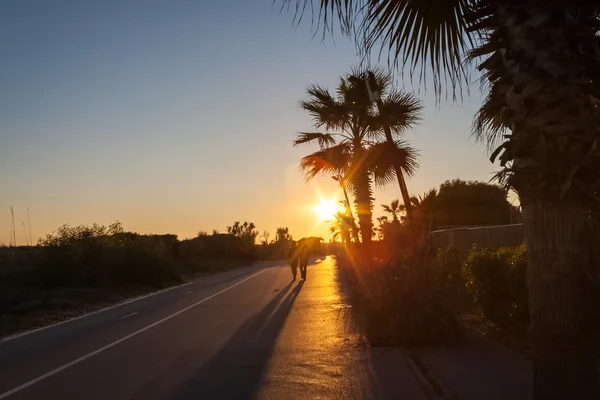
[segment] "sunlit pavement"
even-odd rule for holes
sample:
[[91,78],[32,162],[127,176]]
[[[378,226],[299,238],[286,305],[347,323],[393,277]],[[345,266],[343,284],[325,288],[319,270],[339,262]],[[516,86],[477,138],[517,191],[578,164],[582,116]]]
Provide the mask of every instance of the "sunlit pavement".
[[309,266],[307,282],[291,282],[291,270],[283,264],[264,264],[222,274],[81,319],[0,343],[0,399],[315,399],[426,399],[400,352],[393,349],[370,349],[363,346],[352,325],[337,279],[333,261],[327,258]]
[[257,398],[264,399],[426,399],[418,382],[410,371],[403,355],[396,349],[370,349],[366,347],[355,329],[348,306],[341,292],[333,260],[329,257],[309,267],[308,276],[276,341],[271,359],[262,379]]

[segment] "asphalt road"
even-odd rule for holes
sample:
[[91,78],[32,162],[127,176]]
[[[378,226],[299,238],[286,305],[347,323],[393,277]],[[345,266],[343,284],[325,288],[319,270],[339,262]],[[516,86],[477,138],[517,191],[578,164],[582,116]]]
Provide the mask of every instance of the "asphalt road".
[[[282,264],[260,264],[210,277],[81,318],[0,342],[0,399],[308,399],[319,399],[422,398],[416,381],[406,373],[403,378],[391,377],[397,387],[384,390],[370,354],[365,352],[347,320],[346,306],[340,292],[332,259],[326,259],[309,266],[307,282],[292,282],[290,268]],[[403,368],[395,361],[394,369],[401,372]],[[388,375],[391,367],[379,368]],[[398,398],[399,390],[406,395]]]

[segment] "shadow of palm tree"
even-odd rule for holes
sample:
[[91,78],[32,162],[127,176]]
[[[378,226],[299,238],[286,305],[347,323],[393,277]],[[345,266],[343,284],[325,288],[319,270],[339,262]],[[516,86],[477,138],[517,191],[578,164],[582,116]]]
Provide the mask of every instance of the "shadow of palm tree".
[[178,399],[249,399],[253,397],[260,383],[271,356],[274,344],[287,318],[295,300],[302,288],[302,282],[298,283],[290,293],[292,281],[274,297],[260,312],[252,316],[236,332],[226,344],[177,391],[169,398]]

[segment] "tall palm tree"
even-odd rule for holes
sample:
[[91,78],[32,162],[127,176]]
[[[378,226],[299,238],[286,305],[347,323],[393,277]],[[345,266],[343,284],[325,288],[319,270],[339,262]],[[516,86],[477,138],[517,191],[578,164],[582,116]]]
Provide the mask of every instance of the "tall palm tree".
[[[380,68],[371,68],[367,69],[357,68],[352,71],[351,81],[361,95],[361,99],[373,108],[373,114],[371,124],[371,129],[380,133],[382,139],[390,146],[385,150],[392,153],[396,147],[394,139],[401,136],[407,131],[413,128],[421,119],[422,104],[413,94],[393,89],[391,74]],[[408,220],[412,219],[412,208],[405,178],[406,173],[401,164],[393,162],[392,167],[397,178]],[[394,156],[390,153],[390,160],[396,160]]]
[[[589,0],[322,0],[318,16],[329,29],[337,17],[344,32],[354,34],[366,52],[380,44],[390,51],[392,61],[409,67],[411,74],[418,67],[422,78],[431,70],[438,95],[444,86],[454,89],[466,82],[467,75],[462,67],[463,56],[467,51],[472,60],[482,60],[478,66],[488,84],[488,96],[475,124],[475,134],[492,146],[503,141],[492,155],[492,161],[499,157],[503,169],[498,176],[518,193],[522,207],[528,249],[529,265],[528,281],[531,324],[530,330],[534,351],[534,398],[539,399],[600,398],[600,377],[595,370],[594,352],[586,348],[591,326],[600,326],[600,316],[588,307],[585,300],[598,296],[597,274],[592,255],[594,243],[588,239],[594,228],[590,214],[599,209],[600,158],[598,114],[600,69],[599,0]],[[296,0],[300,13],[309,0]],[[510,132],[501,137],[503,129]]]
[[418,164],[416,151],[401,141],[396,141],[396,148],[391,152],[388,144],[375,142],[378,132],[371,127],[373,120],[372,108],[361,99],[362,93],[351,85],[347,77],[341,77],[335,96],[322,86],[312,85],[308,88],[309,99],[301,102],[301,107],[310,113],[316,128],[324,128],[325,132],[299,132],[293,145],[315,142],[319,144],[319,150],[303,158],[300,165],[309,180],[321,172],[332,176],[344,176],[344,181],[353,191],[362,242],[365,253],[369,254],[373,231],[372,214],[373,203],[372,190],[372,183],[386,185],[393,177],[394,172],[390,165],[399,162],[408,173],[413,173]]

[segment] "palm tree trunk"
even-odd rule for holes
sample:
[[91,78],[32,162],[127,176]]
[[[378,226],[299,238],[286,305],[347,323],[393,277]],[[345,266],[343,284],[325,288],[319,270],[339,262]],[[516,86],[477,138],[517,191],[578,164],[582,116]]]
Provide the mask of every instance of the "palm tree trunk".
[[[402,197],[405,208],[406,216],[412,244],[414,249],[416,241],[416,230],[414,229],[413,214],[413,208],[407,188],[402,168],[396,163],[394,163],[394,168],[398,182]],[[391,146],[395,145],[389,126],[386,121],[384,124],[384,130],[387,143]],[[380,113],[384,113],[384,105],[380,98],[377,102],[379,111]],[[385,114],[384,117],[385,122]]]
[[[343,192],[345,199],[346,213],[352,220],[353,225],[355,222],[354,217],[352,212],[346,187],[345,183],[344,178],[340,176],[339,181],[339,183],[343,191]],[[358,236],[358,234],[353,228],[352,232],[354,239],[356,243],[360,243]]]
[[596,318],[590,311],[597,309],[597,303],[592,303],[598,283],[589,280],[592,245],[590,238],[590,214],[587,208],[575,203],[566,203],[559,204],[539,201],[522,206],[528,249],[529,265],[528,282],[530,303],[531,337],[534,353],[534,400],[562,399],[600,399],[599,372],[596,368],[596,349],[599,338]]
[[582,194],[572,182],[576,179],[585,186],[590,184],[591,179],[585,180],[591,173],[586,171],[576,176],[578,166],[594,148],[599,135],[595,122],[597,112],[585,85],[591,82],[576,44],[574,31],[584,38],[586,30],[578,27],[578,21],[569,2],[506,1],[494,3],[494,36],[489,42],[495,49],[491,60],[482,66],[493,76],[495,88],[505,96],[508,111],[505,116],[512,131],[510,142],[514,158],[510,182],[519,194],[522,205],[529,260],[528,283],[531,326],[530,331],[534,355],[534,400],[600,399],[600,375],[596,368],[598,333],[598,303],[590,303],[590,299],[597,298],[598,286],[590,277],[597,267],[592,260],[591,220],[589,208],[579,201]]
[[372,238],[372,230],[373,226],[372,219],[372,204],[371,181],[368,171],[357,171],[354,176],[355,203],[357,211],[357,215],[362,242],[363,254],[368,257],[370,255]]

